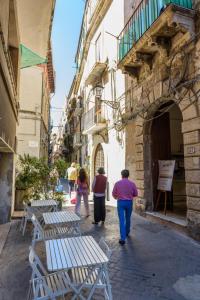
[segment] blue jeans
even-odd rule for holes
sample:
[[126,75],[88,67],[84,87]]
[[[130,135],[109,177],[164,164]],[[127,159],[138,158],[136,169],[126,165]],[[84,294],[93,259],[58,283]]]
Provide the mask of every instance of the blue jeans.
[[129,233],[130,232],[131,218],[133,203],[133,201],[131,200],[118,200],[117,202],[117,206],[120,225],[120,234],[121,240],[125,241],[126,237]]

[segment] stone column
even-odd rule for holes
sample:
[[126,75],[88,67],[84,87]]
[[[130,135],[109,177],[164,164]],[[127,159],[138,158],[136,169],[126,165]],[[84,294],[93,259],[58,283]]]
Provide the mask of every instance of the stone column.
[[[195,238],[200,239],[200,119],[199,117],[189,121],[188,123],[187,121],[183,123],[184,143],[185,167],[186,186],[187,198],[187,215],[188,229],[191,235]],[[194,129],[193,132],[189,130]]]

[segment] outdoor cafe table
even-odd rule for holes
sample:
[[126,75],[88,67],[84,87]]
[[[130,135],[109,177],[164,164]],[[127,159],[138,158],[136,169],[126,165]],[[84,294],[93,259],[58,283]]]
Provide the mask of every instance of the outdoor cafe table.
[[54,200],[33,200],[31,203],[31,207],[35,208],[42,211],[43,210],[47,210],[45,209],[51,210],[55,210],[53,211],[57,210],[57,202]]
[[[53,272],[61,270],[66,270],[70,274],[75,274],[76,271],[81,270],[89,270],[86,273],[86,279],[82,272],[82,282],[78,284],[73,280],[69,279],[68,283],[71,287],[75,294],[72,299],[77,299],[77,295],[81,296],[81,298],[86,299],[82,296],[81,292],[83,288],[88,287],[88,282],[91,282],[92,275],[95,274],[95,278],[90,287],[90,293],[87,299],[92,299],[92,295],[99,284],[104,282],[104,286],[106,286],[109,299],[112,299],[111,291],[107,269],[108,258],[92,236],[82,236],[78,237],[74,237],[52,240],[45,241],[46,255],[47,263],[47,267],[48,271]],[[75,276],[75,278],[78,278],[77,272]]]
[[78,234],[76,233],[80,234],[81,233],[80,229],[80,225],[81,219],[77,214],[71,211],[60,211],[56,212],[46,212],[41,215],[43,215],[44,223],[45,225],[56,226],[54,227],[61,226],[65,226],[68,234],[74,234],[72,233]]

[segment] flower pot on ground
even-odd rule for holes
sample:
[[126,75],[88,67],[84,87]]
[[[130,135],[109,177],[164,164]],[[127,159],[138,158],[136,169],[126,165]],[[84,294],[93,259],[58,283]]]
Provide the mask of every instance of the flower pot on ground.
[[49,168],[44,159],[33,157],[28,155],[19,156],[18,163],[19,163],[18,170],[16,176],[16,188],[15,209],[17,210],[23,207],[23,202],[28,202],[32,199],[39,199],[40,195],[46,191],[48,184]]
[[27,196],[27,190],[21,189],[16,189],[15,192],[15,209],[16,211],[20,211],[24,209],[24,207],[23,203],[25,200]]

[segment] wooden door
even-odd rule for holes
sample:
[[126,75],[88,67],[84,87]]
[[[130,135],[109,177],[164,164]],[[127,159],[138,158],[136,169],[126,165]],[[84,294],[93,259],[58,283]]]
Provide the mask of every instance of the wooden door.
[[101,144],[98,144],[95,154],[94,165],[94,175],[96,175],[99,168],[102,167],[104,168],[104,154],[103,149]]
[[159,117],[158,118],[159,114],[158,112],[155,116],[156,117],[153,121],[151,135],[152,133],[152,148],[151,146],[152,154],[152,168],[153,188],[153,195],[154,207],[155,207],[157,196],[157,189],[158,177],[159,173],[158,160],[166,160],[171,159],[171,151],[170,130],[170,117],[168,112],[163,114],[163,115]]

